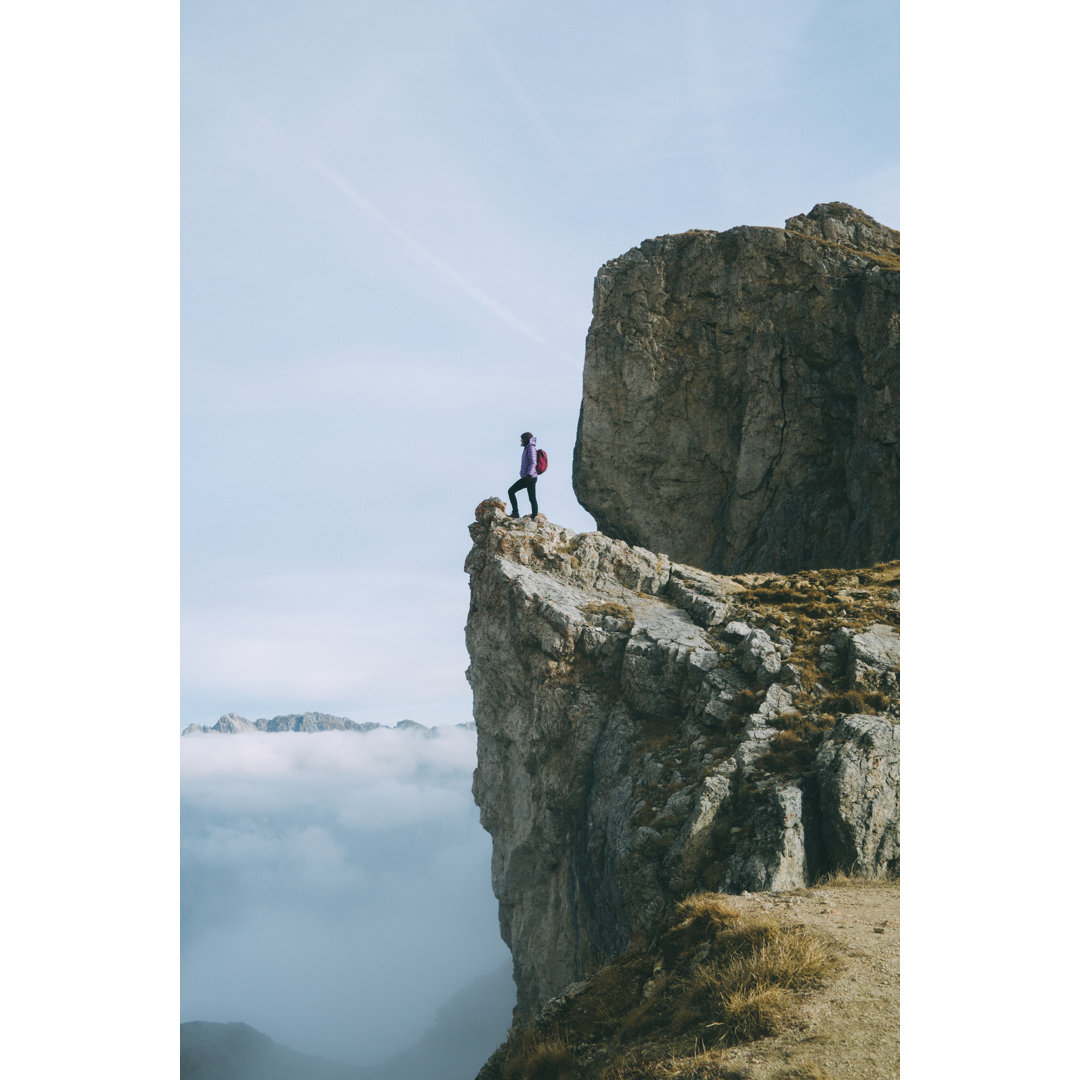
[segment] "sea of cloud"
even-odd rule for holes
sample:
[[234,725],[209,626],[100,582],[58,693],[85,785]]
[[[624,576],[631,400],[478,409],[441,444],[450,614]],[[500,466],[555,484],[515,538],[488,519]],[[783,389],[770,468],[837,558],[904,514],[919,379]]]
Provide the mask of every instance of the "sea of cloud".
[[181,1020],[243,1021],[298,1050],[361,1064],[373,1063],[415,1043],[453,993],[506,962],[490,880],[490,839],[481,828],[470,788],[477,750],[474,730],[449,726],[430,730],[380,729],[365,733],[335,732],[187,736],[181,740]]

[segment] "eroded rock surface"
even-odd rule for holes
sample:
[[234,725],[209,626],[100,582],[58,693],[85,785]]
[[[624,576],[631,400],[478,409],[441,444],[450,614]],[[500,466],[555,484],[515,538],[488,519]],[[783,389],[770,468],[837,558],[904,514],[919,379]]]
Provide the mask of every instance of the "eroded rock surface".
[[530,1016],[548,999],[652,931],[674,900],[698,889],[769,890],[801,887],[833,867],[881,877],[897,870],[895,727],[898,720],[898,565],[889,564],[858,572],[818,571],[787,577],[764,574],[719,577],[598,533],[576,534],[544,519],[511,520],[497,498],[478,506],[467,563],[472,598],[466,631],[478,742],[474,794],[493,842],[492,873],[503,935],[513,955],[520,1010]]
[[899,234],[845,203],[828,203],[788,220],[785,228],[739,227],[723,232],[695,231],[651,239],[602,267],[596,277],[592,323],[587,337],[582,401],[574,460],[574,490],[603,533],[668,555],[677,561],[721,572],[867,566],[899,556]]

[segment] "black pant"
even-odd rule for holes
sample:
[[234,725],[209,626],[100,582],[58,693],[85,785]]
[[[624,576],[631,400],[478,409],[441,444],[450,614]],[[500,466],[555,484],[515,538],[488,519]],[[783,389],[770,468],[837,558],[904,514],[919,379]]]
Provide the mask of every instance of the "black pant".
[[532,516],[535,517],[538,511],[535,490],[537,477],[527,476],[521,478],[512,485],[508,490],[511,507],[512,515],[517,516],[519,511],[516,497],[516,493],[524,488],[527,492],[530,500]]

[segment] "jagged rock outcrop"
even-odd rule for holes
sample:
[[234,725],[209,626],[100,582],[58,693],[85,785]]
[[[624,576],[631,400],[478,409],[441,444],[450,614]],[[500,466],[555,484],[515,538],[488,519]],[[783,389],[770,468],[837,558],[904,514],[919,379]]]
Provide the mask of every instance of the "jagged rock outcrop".
[[604,265],[596,276],[573,472],[575,493],[603,532],[696,566],[725,573],[753,570],[788,572],[808,568],[865,566],[899,556],[899,234],[845,203],[829,203],[787,220],[785,228],[737,227],[722,233],[699,230],[652,239]]
[[261,718],[253,722],[234,713],[224,714],[213,726],[190,724],[182,731],[181,736],[218,733],[223,734],[234,734],[257,731],[264,732],[317,732],[339,730],[364,732],[382,726],[373,722],[357,723],[347,718],[316,712],[307,712],[303,714],[289,714],[276,716],[272,718]]
[[889,564],[854,573],[815,571],[789,577],[759,574],[718,577],[597,533],[577,534],[546,521],[509,519],[497,498],[478,506],[467,565],[472,598],[466,631],[478,742],[474,794],[493,842],[492,873],[503,935],[513,955],[520,1011],[531,1016],[546,999],[652,932],[673,901],[697,889],[760,890],[800,887],[833,867],[880,877],[897,871],[898,565]]
[[823,840],[836,863],[854,876],[878,877],[899,865],[899,728],[887,719],[868,715],[850,715],[840,719],[824,740],[817,757],[817,776]]

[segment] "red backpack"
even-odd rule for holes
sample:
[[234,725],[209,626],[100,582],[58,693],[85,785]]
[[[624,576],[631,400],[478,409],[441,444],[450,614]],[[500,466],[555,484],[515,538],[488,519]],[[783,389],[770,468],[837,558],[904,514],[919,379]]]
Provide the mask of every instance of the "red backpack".
[[536,453],[536,473],[539,475],[545,472],[548,466],[548,458],[546,452],[539,448]]

